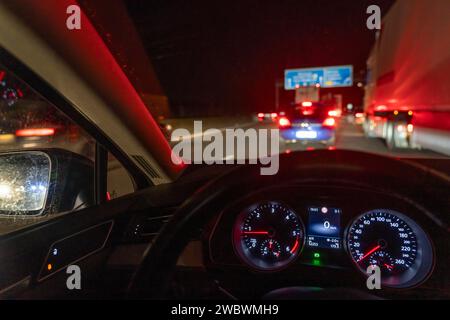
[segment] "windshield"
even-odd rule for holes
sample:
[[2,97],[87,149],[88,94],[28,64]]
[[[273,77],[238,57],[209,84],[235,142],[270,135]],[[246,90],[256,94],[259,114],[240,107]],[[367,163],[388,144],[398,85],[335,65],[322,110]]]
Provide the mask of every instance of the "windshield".
[[[223,133],[228,129],[257,130],[277,130],[278,146],[272,151],[282,153],[300,150],[345,149],[408,158],[446,158],[450,153],[450,103],[448,90],[450,86],[449,59],[449,44],[436,35],[436,31],[449,24],[450,14],[439,1],[433,2],[428,11],[421,10],[420,1],[379,0],[372,6],[370,1],[319,1],[271,2],[251,1],[217,4],[208,2],[154,1],[124,0],[122,10],[109,10],[109,16],[101,14],[100,8],[87,1],[81,2],[116,57],[125,66],[125,70],[172,146],[184,139],[203,138],[203,149],[212,139],[202,133],[209,129],[216,129]],[[220,150],[223,161],[237,158],[237,151]],[[179,154],[186,164],[195,162],[184,153]],[[240,154],[248,157],[255,153],[247,151]],[[422,29],[417,20],[431,28]],[[433,12],[447,12],[436,17]]]

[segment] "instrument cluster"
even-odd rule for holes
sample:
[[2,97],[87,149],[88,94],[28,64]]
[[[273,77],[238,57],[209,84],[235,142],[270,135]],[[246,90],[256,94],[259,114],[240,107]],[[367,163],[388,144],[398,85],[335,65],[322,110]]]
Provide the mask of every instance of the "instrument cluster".
[[[256,273],[279,273],[285,269],[294,269],[299,265],[315,267],[352,269],[367,277],[376,272],[380,273],[382,286],[393,288],[408,288],[416,286],[426,280],[432,272],[435,260],[433,243],[425,230],[407,212],[382,206],[373,208],[369,202],[361,211],[344,201],[342,206],[336,205],[340,202],[328,200],[323,196],[319,201],[292,203],[288,200],[261,200],[232,208],[235,213],[226,219],[231,226],[227,231],[231,236],[231,246],[241,265]],[[217,244],[219,231],[211,237],[210,246],[212,261],[225,261],[222,253],[218,255],[217,250],[226,250],[227,246],[222,243],[222,249]]]

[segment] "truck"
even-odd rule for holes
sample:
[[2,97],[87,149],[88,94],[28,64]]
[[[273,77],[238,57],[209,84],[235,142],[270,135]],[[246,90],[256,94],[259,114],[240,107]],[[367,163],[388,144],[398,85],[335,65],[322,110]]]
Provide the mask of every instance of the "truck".
[[363,124],[363,129],[366,136],[384,139],[389,149],[426,149],[450,156],[450,0],[425,1],[421,0],[397,0],[382,20],[381,30],[377,32],[376,40],[367,61],[367,71],[364,101],[365,120]]

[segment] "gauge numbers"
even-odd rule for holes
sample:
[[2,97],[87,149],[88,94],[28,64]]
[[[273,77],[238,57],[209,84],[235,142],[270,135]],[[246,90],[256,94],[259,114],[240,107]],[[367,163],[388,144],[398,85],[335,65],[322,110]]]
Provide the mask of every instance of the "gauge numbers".
[[404,287],[424,278],[431,267],[433,258],[431,243],[425,233],[413,220],[398,212],[391,210],[380,209],[367,212],[355,220],[348,229],[347,240],[347,248],[353,260],[360,270],[365,274],[368,267],[375,265],[380,268],[382,279],[382,283],[395,287]]
[[266,202],[251,207],[240,214],[237,219],[233,232],[233,241],[235,249],[238,254],[244,262],[257,269],[267,271],[276,270],[284,267],[297,257],[303,246],[304,234],[304,228],[303,224],[295,212],[283,204],[276,202]]

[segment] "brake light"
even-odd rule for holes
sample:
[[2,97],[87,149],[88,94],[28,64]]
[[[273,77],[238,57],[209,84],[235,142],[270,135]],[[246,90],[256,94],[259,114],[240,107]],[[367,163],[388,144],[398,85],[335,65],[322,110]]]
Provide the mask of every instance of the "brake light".
[[289,119],[285,117],[281,117],[278,122],[279,126],[282,127],[287,127],[291,126],[291,123]]
[[22,137],[41,136],[51,136],[55,134],[55,129],[53,128],[34,128],[32,129],[21,129],[16,131],[16,136],[18,137]]
[[302,102],[302,106],[305,107],[311,107],[313,105],[312,102]]
[[333,117],[340,117],[342,112],[340,111],[342,110],[331,110],[328,112],[328,116]]
[[264,113],[258,113],[258,118],[264,118]]
[[277,118],[278,114],[277,116],[277,113],[271,113],[271,118],[273,119]]
[[334,127],[336,123],[336,120],[334,118],[330,117],[328,118],[326,118],[323,123],[323,126],[330,127]]

